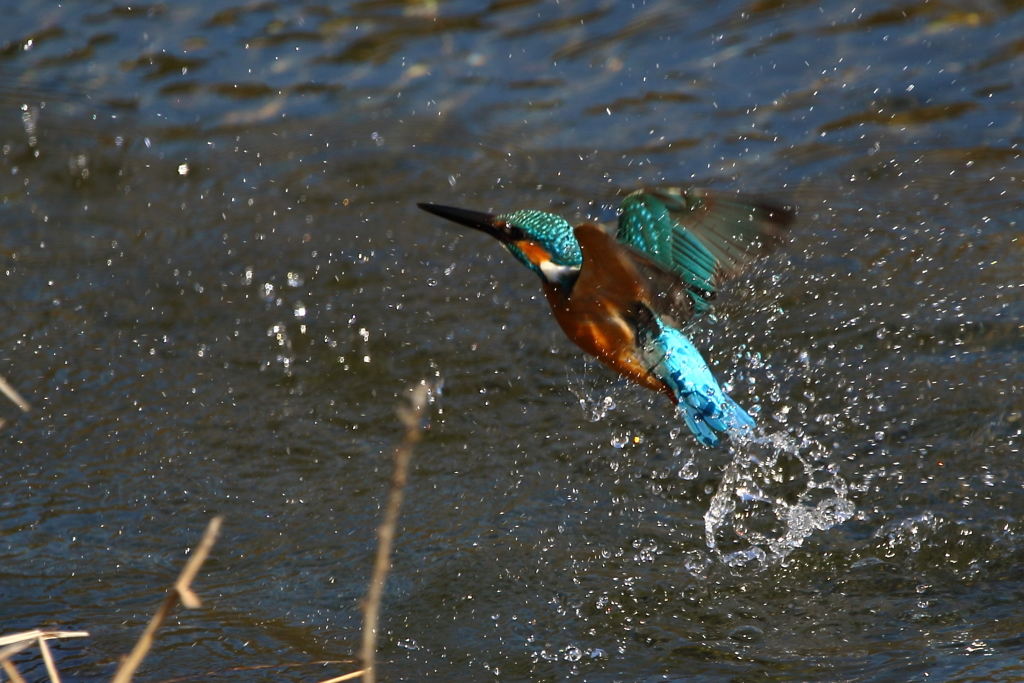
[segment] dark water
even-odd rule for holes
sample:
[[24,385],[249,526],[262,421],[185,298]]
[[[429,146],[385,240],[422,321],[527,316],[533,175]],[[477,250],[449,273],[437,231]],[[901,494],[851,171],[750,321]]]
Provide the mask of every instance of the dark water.
[[[0,509],[0,632],[47,626],[91,630],[92,638],[60,644],[57,658],[66,680],[106,680],[137,636],[212,514],[226,514],[224,534],[196,585],[205,607],[178,615],[164,630],[139,679],[320,680],[354,669],[363,595],[399,426],[393,410],[413,382],[443,382],[415,459],[385,604],[380,667],[386,680],[1008,681],[1024,677],[1024,535],[1021,458],[1024,399],[1024,239],[1022,235],[1024,4],[1004,2],[460,2],[248,3],[5,2],[0,30],[0,370],[35,406],[26,417],[5,401]],[[666,401],[620,382],[569,344],[551,319],[534,277],[484,237],[451,231],[413,207],[416,200],[494,209],[554,207],[571,218],[610,218],[622,193],[660,182],[763,192],[801,206],[792,244],[730,290],[693,335],[740,403],[757,411],[766,444],[709,452],[684,433]],[[45,678],[37,657],[18,664],[32,681]]]

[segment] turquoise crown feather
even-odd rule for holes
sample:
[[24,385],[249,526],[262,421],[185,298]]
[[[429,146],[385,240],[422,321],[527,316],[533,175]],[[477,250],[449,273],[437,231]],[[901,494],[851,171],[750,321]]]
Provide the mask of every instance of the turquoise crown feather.
[[[555,214],[538,210],[527,209],[515,211],[497,216],[497,220],[503,221],[508,225],[522,230],[525,238],[537,243],[551,255],[552,262],[558,266],[577,267],[581,266],[583,261],[581,249],[574,235],[573,227],[563,218]],[[537,265],[532,263],[520,249],[513,244],[505,244],[507,248],[517,259],[536,272],[540,273]]]

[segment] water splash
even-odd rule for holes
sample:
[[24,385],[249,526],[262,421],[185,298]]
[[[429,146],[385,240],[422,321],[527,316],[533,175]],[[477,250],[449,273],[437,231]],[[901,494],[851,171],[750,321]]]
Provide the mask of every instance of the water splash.
[[937,529],[942,522],[933,512],[927,511],[919,515],[908,518],[891,521],[878,528],[873,535],[873,538],[882,541],[881,548],[887,557],[893,556],[898,548],[902,548],[912,553],[920,552],[922,545],[922,539]]
[[736,439],[731,450],[733,457],[725,471],[704,518],[707,545],[727,564],[734,566],[782,560],[814,532],[827,530],[850,519],[855,512],[855,505],[848,499],[849,486],[827,459],[828,451],[814,440],[804,439],[801,443],[782,432],[748,439]]
[[580,394],[579,399],[580,405],[584,412],[587,420],[591,422],[598,422],[604,419],[608,413],[615,410],[616,404],[614,400],[611,396],[607,395],[599,399],[586,394]]
[[[731,459],[704,515],[706,543],[712,557],[736,568],[782,561],[815,532],[825,531],[852,518],[857,509],[849,497],[851,487],[841,475],[828,447],[808,437],[797,438],[785,433],[760,433],[747,435],[732,432],[728,441]],[[570,390],[576,395],[587,419],[592,422],[603,421],[620,404],[635,403],[636,390],[627,384],[603,386],[591,376],[592,366],[588,364],[583,373],[568,376]],[[679,479],[693,481],[700,476],[703,449],[695,450],[684,444],[673,448],[672,453]],[[748,353],[743,357],[744,367],[764,370],[772,400],[780,402],[780,380],[761,359]],[[644,441],[643,432],[619,429],[610,435],[610,446],[619,450]],[[673,442],[688,434],[680,424],[670,427],[669,439]],[[780,409],[775,421],[785,424],[790,411]],[[761,406],[754,394],[750,411],[757,415]],[[616,472],[621,465],[615,460],[611,468]]]

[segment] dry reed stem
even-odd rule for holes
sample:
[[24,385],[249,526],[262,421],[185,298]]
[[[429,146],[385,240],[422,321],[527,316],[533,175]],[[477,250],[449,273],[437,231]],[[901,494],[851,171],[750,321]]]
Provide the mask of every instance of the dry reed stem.
[[414,444],[419,441],[421,435],[420,424],[427,400],[428,390],[424,382],[413,389],[409,409],[401,405],[397,412],[406,429],[404,440],[396,450],[394,456],[395,465],[384,520],[378,530],[378,544],[373,572],[364,605],[364,621],[362,637],[361,659],[364,667],[363,683],[375,683],[375,656],[380,605],[384,587],[389,569],[393,542],[408,472],[408,466]]
[[26,649],[35,643],[35,639],[29,639],[7,646],[0,650],[0,661],[7,661],[16,654]]
[[31,408],[30,404],[0,375],[0,391],[4,394],[24,412],[29,412]]
[[[3,636],[0,636],[0,648],[14,644],[24,644],[24,646],[29,646],[38,639],[44,639],[49,640],[53,639],[66,638],[88,637],[90,634],[86,631],[46,631],[36,629]],[[4,648],[0,653],[0,660],[10,656]]]
[[20,675],[16,668],[9,660],[11,657],[34,644],[38,644],[41,650],[44,663],[52,683],[60,683],[60,679],[50,651],[45,641],[50,639],[76,637],[87,637],[90,633],[83,631],[44,631],[36,629],[0,637],[0,665],[13,683],[24,683],[24,679]]
[[216,539],[223,517],[217,516],[211,520],[200,542],[165,599],[156,612],[130,654],[121,662],[111,683],[129,683],[138,667],[150,650],[156,633],[176,603],[180,602],[188,608],[195,608],[201,605],[198,597],[191,591],[190,583],[205,560]]
[[24,679],[10,661],[5,659],[0,662],[0,664],[12,683],[26,683]]
[[360,676],[364,674],[366,670],[360,670],[351,673],[319,682],[320,683],[340,683],[344,681],[350,680]]
[[60,677],[48,646],[43,638],[39,638],[38,641],[44,662],[45,667],[52,683],[61,683]]

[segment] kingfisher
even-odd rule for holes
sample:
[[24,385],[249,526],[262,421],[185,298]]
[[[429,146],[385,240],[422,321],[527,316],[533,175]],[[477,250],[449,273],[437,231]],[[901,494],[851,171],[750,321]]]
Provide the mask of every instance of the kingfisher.
[[546,298],[560,327],[576,345],[630,381],[666,395],[674,404],[691,432],[704,447],[719,446],[720,434],[751,437],[756,425],[752,417],[721,388],[700,353],[684,333],[684,325],[695,316],[709,312],[720,285],[784,241],[795,216],[795,209],[751,196],[690,188],[653,188],[634,191],[620,203],[617,227],[585,222],[574,227],[558,214],[530,209],[494,214],[429,203],[418,203],[420,209],[495,237],[516,259],[540,277]]

